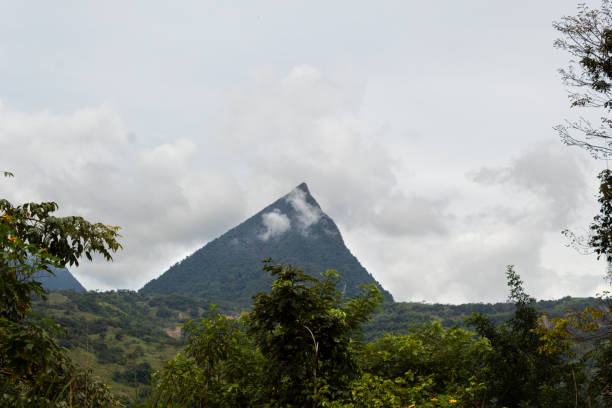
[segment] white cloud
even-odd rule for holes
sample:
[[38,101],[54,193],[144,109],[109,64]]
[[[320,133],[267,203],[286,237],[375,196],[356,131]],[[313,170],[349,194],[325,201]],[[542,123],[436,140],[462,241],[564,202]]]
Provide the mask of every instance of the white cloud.
[[302,232],[306,232],[309,227],[317,223],[321,217],[322,214],[320,209],[312,205],[306,201],[306,194],[303,190],[296,188],[290,192],[286,198],[296,212],[298,224]]
[[266,242],[268,239],[277,237],[283,234],[288,231],[291,227],[291,223],[289,218],[278,209],[274,209],[273,211],[266,213],[262,214],[262,221],[265,231],[259,235],[260,239]]
[[[568,248],[561,247],[553,254],[544,250],[549,244],[551,237],[565,228],[583,224],[591,189],[584,160],[576,150],[567,149],[553,139],[538,143],[494,167],[484,167],[474,171],[474,161],[455,161],[451,152],[412,138],[399,138],[389,130],[363,121],[359,88],[341,78],[328,76],[313,68],[298,67],[284,77],[268,74],[257,77],[249,84],[234,91],[226,118],[217,135],[223,157],[240,157],[239,165],[251,190],[257,192],[256,210],[284,192],[287,187],[306,181],[325,212],[338,223],[349,247],[372,273],[401,300],[421,300],[449,302],[498,300],[506,298],[507,290],[504,279],[505,266],[514,262],[535,296],[548,296],[552,293],[572,293],[572,288],[598,285],[592,277],[587,284],[576,285],[588,275],[568,272],[566,262],[557,262],[555,256]],[[591,260],[585,258],[575,262],[591,272],[590,277],[603,276]]]
[[[176,137],[158,143],[138,144],[119,112],[110,106],[79,110],[64,115],[50,112],[29,113],[0,109],[0,145],[4,154],[2,167],[14,171],[18,177],[4,182],[10,201],[58,200],[64,214],[80,214],[90,219],[122,226],[124,249],[112,264],[86,262],[75,273],[87,288],[138,287],[170,265],[270,203],[293,186],[306,181],[325,212],[337,222],[352,253],[400,300],[420,300],[448,302],[504,300],[505,296],[504,265],[514,263],[531,293],[538,297],[571,294],[591,294],[604,272],[598,265],[572,254],[558,242],[562,228],[586,225],[593,212],[594,192],[589,183],[590,172],[575,151],[558,146],[556,140],[536,145],[510,160],[497,160],[498,166],[484,166],[470,160],[451,160],[454,153],[426,143],[428,138],[414,139],[365,119],[362,86],[312,67],[300,66],[283,75],[265,72],[232,92],[217,130],[197,137]],[[305,230],[322,216],[297,193],[288,198],[299,217],[292,224],[286,214],[271,212],[262,217],[262,239],[269,239],[297,226]]]
[[556,225],[566,223],[571,220],[586,202],[590,184],[586,179],[586,163],[577,156],[575,150],[571,150],[559,143],[547,143],[538,145],[526,151],[511,162],[509,166],[493,168],[487,167],[481,169],[473,174],[473,180],[484,185],[492,186],[503,184],[513,188],[513,190],[525,196],[526,194],[547,206],[547,211],[541,215],[548,216],[548,221]]
[[116,254],[113,264],[98,260],[92,263],[85,261],[73,272],[86,288],[138,288],[150,279],[157,276],[178,259],[221,233],[244,215],[242,190],[233,176],[225,172],[193,166],[198,158],[198,149],[192,141],[181,138],[154,146],[141,147],[132,141],[129,130],[116,110],[108,106],[59,114],[48,111],[29,113],[0,108],[0,148],[2,152],[2,168],[15,172],[15,178],[2,181],[3,196],[15,203],[31,201],[57,201],[61,215],[80,215],[90,220],[120,226],[124,250]]
[[[570,294],[592,295],[604,276],[604,267],[591,257],[582,256],[565,246],[561,233],[562,229],[584,226],[595,213],[593,176],[594,172],[580,152],[559,146],[552,139],[550,144],[536,145],[496,168],[486,168],[467,172],[467,177],[456,177],[456,172],[434,182],[429,188],[439,191],[440,196],[455,189],[461,192],[434,205],[417,205],[414,219],[409,218],[408,204],[405,199],[390,202],[399,209],[388,219],[387,228],[370,228],[349,232],[349,239],[368,268],[401,300],[421,300],[445,302],[498,301],[507,298],[504,272],[506,264],[515,264],[529,293],[539,298],[559,297]],[[391,235],[393,219],[398,223],[397,229],[413,235]],[[419,215],[425,220],[427,228],[419,228]]]
[[382,201],[372,220],[374,226],[380,231],[391,236],[420,236],[430,234],[442,234],[446,233],[448,228],[447,224],[454,216],[445,212],[449,203],[447,199],[431,199],[417,196],[407,197],[403,194],[395,194]]
[[378,201],[388,196],[396,184],[393,168],[394,163],[384,145],[368,132],[363,132],[357,111],[360,103],[360,87],[341,78],[327,76],[312,67],[301,66],[293,69],[285,76],[268,74],[256,77],[247,85],[234,91],[229,103],[226,116],[216,138],[217,154],[232,159],[239,173],[248,175],[248,184],[261,198],[258,204],[262,206],[285,192],[288,186],[294,186],[304,181],[311,187],[316,197],[321,197],[326,210],[337,215],[340,221],[352,225],[367,221]]

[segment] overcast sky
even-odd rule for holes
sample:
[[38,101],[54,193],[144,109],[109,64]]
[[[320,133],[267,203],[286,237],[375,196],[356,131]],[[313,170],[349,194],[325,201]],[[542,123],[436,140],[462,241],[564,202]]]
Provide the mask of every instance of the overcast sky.
[[551,21],[576,13],[576,2],[564,0],[497,2],[482,0],[409,2],[405,1],[106,1],[0,2],[0,169],[15,172],[15,178],[1,181],[0,193],[14,203],[29,201],[57,201],[63,215],[73,214],[121,227],[123,250],[111,265],[99,260],[71,270],[87,289],[138,288],[178,261],[305,181],[325,212],[336,221],[351,252],[398,300],[452,303],[504,300],[507,296],[504,273],[506,264],[515,264],[529,293],[536,297],[591,296],[604,287],[605,265],[568,247],[562,229],[584,232],[596,211],[596,173],[606,167],[577,148],[564,147],[551,127],[581,113],[569,110],[566,91],[556,70],[567,65],[569,56],[551,46],[557,35]]

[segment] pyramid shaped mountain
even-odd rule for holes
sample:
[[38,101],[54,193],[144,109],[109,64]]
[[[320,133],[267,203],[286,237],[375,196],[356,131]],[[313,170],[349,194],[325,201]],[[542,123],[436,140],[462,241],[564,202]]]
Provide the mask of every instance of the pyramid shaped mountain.
[[324,213],[310,193],[306,184],[302,183],[290,192],[245,221],[209,243],[169,269],[159,277],[146,284],[140,291],[144,293],[181,294],[206,298],[213,302],[236,304],[243,308],[249,307],[255,294],[268,291],[273,278],[262,270],[262,260],[269,257],[275,262],[294,265],[316,277],[328,269],[336,269],[343,277],[338,286],[348,297],[360,293],[360,285],[375,283],[381,290],[388,301],[392,301],[392,295],[384,289],[348,250],[334,221]]

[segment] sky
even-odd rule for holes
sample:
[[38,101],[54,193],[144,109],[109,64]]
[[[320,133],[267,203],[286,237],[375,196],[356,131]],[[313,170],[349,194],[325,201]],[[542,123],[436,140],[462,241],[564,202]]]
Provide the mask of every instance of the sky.
[[582,114],[569,109],[568,94],[556,70],[568,66],[569,56],[552,46],[557,35],[551,22],[576,13],[577,2],[564,0],[497,2],[485,1],[183,1],[93,1],[17,2],[0,0],[0,170],[10,170],[16,177],[0,181],[0,195],[15,204],[33,201],[56,201],[62,215],[80,215],[92,221],[121,226],[123,248],[109,265],[100,258],[70,270],[88,290],[137,289],[172,265],[304,182],[327,214],[336,221],[351,252],[397,300],[449,303],[504,301],[508,294],[503,271],[512,263],[525,282],[527,292],[539,299],[594,295],[605,288],[605,264],[570,247],[561,231],[567,228],[581,235],[597,212],[597,175],[607,164],[562,144],[552,127]]

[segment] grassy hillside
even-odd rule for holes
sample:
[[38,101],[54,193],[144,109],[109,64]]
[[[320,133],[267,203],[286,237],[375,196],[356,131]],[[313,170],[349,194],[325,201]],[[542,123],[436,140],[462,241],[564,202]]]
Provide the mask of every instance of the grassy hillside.
[[[65,335],[59,338],[59,343],[68,349],[73,360],[83,367],[90,368],[112,386],[117,395],[127,400],[133,400],[137,392],[142,396],[146,395],[151,373],[181,350],[185,343],[180,332],[180,327],[186,319],[197,319],[205,315],[210,306],[206,300],[176,295],[142,294],[131,291],[91,292],[57,291],[50,294],[47,302],[37,301],[34,312],[51,317],[67,329]],[[496,322],[502,322],[510,318],[515,309],[512,303],[451,305],[412,303],[393,303],[384,305],[383,311],[375,315],[363,328],[365,341],[373,341],[386,332],[401,333],[414,326],[437,319],[446,327],[454,325],[465,326],[463,319],[475,311],[491,317]],[[566,298],[559,300],[538,302],[537,308],[551,316],[561,315],[568,309],[579,309],[598,303],[592,298]],[[233,304],[224,304],[219,307],[224,314],[237,316],[241,311]]]
[[[184,342],[181,336],[180,327],[186,319],[196,319],[204,315],[210,306],[205,300],[187,298],[177,295],[141,295],[135,292],[125,291],[97,293],[93,292],[58,291],[50,293],[47,303],[39,301],[34,304],[35,312],[52,318],[66,329],[64,335],[58,338],[60,345],[67,348],[72,359],[83,367],[90,368],[112,386],[117,395],[132,399],[138,390],[142,393],[147,391],[151,372],[161,367],[162,362],[171,358],[182,348]],[[234,310],[227,304],[223,310],[230,315]]]

